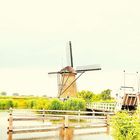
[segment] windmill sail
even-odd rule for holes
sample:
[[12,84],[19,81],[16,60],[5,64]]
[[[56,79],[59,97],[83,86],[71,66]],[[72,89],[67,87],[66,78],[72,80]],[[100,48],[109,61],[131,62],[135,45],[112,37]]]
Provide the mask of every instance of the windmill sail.
[[73,61],[72,48],[71,41],[69,41],[69,43],[66,49],[66,55],[67,61],[67,65],[73,67]]
[[96,64],[95,65],[91,65],[81,66],[77,66],[76,68],[76,72],[89,71],[101,70],[101,69],[100,65]]
[[58,91],[58,95],[59,97],[61,86],[61,82],[60,75],[61,74],[57,73],[57,79]]

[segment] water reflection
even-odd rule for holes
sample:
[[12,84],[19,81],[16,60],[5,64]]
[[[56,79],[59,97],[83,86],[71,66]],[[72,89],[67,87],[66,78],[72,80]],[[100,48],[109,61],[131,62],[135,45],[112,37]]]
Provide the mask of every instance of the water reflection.
[[60,135],[59,136],[60,140],[73,140],[73,129],[71,128],[61,128],[60,131]]

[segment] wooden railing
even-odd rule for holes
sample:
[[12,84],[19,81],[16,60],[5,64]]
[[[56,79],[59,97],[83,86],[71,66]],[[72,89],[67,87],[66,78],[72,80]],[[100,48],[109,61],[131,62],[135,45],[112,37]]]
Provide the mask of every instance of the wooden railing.
[[[8,140],[12,140],[12,135],[15,134],[27,133],[40,132],[56,131],[56,130],[60,131],[60,135],[62,132],[62,130],[73,128],[74,130],[84,128],[105,128],[107,129],[103,132],[101,132],[97,130],[92,133],[109,133],[109,119],[110,114],[105,112],[97,112],[78,111],[57,110],[29,110],[24,112],[24,110],[21,110],[23,111],[19,113],[19,110],[12,110],[11,108],[9,115],[9,120],[8,118],[9,123],[8,130]],[[47,121],[54,120],[58,120],[58,123],[54,125],[52,124],[51,124],[47,126],[45,123],[40,125],[32,126],[24,126],[26,125],[18,126],[14,126],[14,122],[19,121],[40,121],[45,122],[47,119]],[[64,130],[63,135],[64,136],[68,134],[64,134],[64,132],[68,132]],[[71,121],[74,120],[76,121]],[[81,121],[82,119],[82,123]]]

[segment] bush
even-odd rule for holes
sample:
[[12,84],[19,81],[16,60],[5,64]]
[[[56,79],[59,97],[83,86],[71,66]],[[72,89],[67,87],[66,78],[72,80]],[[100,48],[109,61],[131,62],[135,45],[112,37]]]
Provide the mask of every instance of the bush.
[[48,107],[49,110],[62,110],[63,108],[63,102],[58,99],[54,98],[55,99],[51,99],[49,104]]
[[5,108],[6,110],[6,101],[4,100],[0,100],[0,109],[4,110]]
[[115,140],[140,140],[140,126],[139,119],[137,113],[134,114],[130,116],[127,112],[119,112],[121,113],[117,113],[112,119],[111,125],[112,127],[112,136],[113,136]]
[[77,98],[71,98],[66,101],[64,103],[63,109],[66,110],[84,110],[86,107],[86,103],[83,99]]
[[31,109],[35,108],[37,106],[37,102],[34,98],[34,100],[27,100],[26,103],[26,108]]
[[13,109],[14,104],[12,100],[8,100],[6,104],[6,108],[9,109],[11,106]]
[[32,107],[34,109],[48,109],[48,105],[50,101],[51,100],[41,98],[39,99],[35,99],[30,101],[29,104],[30,102],[30,107]]
[[5,109],[9,109],[10,107],[14,107],[14,105],[13,100],[7,99],[3,100],[5,99],[0,99],[0,109],[4,110]]

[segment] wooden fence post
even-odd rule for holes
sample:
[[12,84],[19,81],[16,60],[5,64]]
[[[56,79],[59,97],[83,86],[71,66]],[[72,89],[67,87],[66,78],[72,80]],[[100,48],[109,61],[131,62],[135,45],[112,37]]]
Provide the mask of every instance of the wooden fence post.
[[12,108],[9,109],[10,112],[8,121],[9,121],[8,134],[8,140],[12,140],[13,126],[13,119],[12,112]]
[[68,128],[68,115],[65,115],[64,126],[64,128]]
[[80,111],[79,109],[78,116],[78,125],[80,122]]
[[45,121],[45,109],[43,107],[43,114],[42,118],[43,120],[43,124]]
[[106,116],[107,121],[106,119],[107,129],[107,134],[111,133],[110,132],[110,115],[108,113]]

